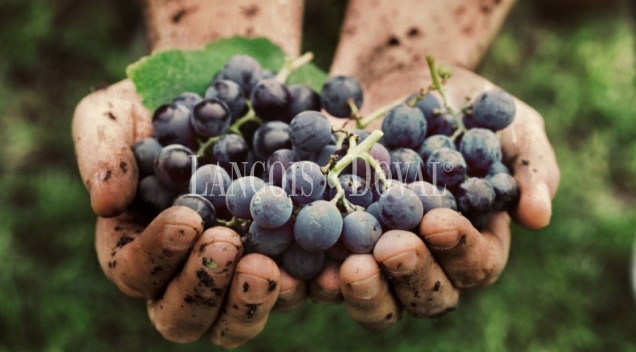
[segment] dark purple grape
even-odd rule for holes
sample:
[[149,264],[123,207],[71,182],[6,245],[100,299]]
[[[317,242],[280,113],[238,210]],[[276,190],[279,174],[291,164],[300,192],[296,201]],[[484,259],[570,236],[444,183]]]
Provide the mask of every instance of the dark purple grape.
[[370,213],[361,211],[357,211],[347,215],[344,219],[342,235],[344,244],[354,253],[368,253],[372,252],[375,245],[378,240],[383,233],[382,228],[378,220]]
[[381,195],[378,201],[380,209],[381,222],[390,229],[411,230],[419,224],[423,215],[423,206],[418,196],[409,187],[399,185],[390,187],[385,193]]
[[488,129],[492,131],[502,130],[513,122],[516,112],[516,108],[514,100],[510,94],[498,89],[494,89],[485,92],[478,96],[475,101],[472,108],[472,116],[466,116],[465,120],[469,121],[469,125]]
[[[376,161],[385,174],[385,176],[390,175],[391,156],[388,150],[383,145],[375,143],[368,152],[372,158]],[[371,167],[369,163],[363,159],[357,158],[351,165],[351,173],[359,176],[365,180],[367,184],[372,184],[377,178],[375,171]]]
[[331,115],[335,117],[344,118],[350,117],[352,112],[347,102],[347,99],[352,98],[359,110],[363,103],[363,94],[362,89],[358,81],[351,77],[345,76],[336,76],[328,79],[326,83],[323,85],[320,96],[323,108]]
[[412,149],[404,148],[400,148],[390,152],[391,163],[390,166],[390,177],[404,183],[409,183],[424,179],[424,175],[423,171],[424,163],[420,156]]
[[204,138],[216,137],[225,132],[231,123],[232,117],[230,112],[226,104],[217,98],[212,98],[210,99],[206,99],[197,104],[193,109],[190,121],[193,129],[200,136]]
[[296,243],[293,243],[282,255],[282,266],[285,270],[288,273],[293,277],[299,280],[308,280],[313,278],[321,272],[324,264],[324,252],[311,252],[304,249]]
[[287,193],[282,188],[275,186],[265,186],[254,195],[250,203],[250,212],[255,222],[262,227],[271,229],[279,227],[283,225],[290,219],[293,209],[293,204],[291,199]]
[[459,149],[467,164],[471,168],[478,170],[486,170],[493,164],[501,160],[501,146],[498,138],[492,131],[481,128],[474,128],[467,131],[462,138]]
[[279,149],[273,153],[268,159],[266,169],[267,169],[268,179],[272,184],[277,186],[281,186],[282,184],[283,177],[287,169],[294,163],[300,160],[295,151],[287,149]]
[[320,150],[312,154],[308,160],[311,161],[315,162],[317,164],[322,167],[326,165],[330,158],[338,149],[335,145],[328,145],[326,146]]
[[463,215],[470,219],[474,217],[488,214],[492,207],[495,197],[495,192],[489,181],[479,178],[469,178],[461,183],[455,193],[458,209]]
[[305,160],[292,164],[286,171],[282,181],[282,186],[286,192],[290,195],[292,200],[301,204],[306,204],[322,198],[327,185],[326,178],[322,172],[320,166],[313,162]]
[[321,104],[320,95],[308,86],[303,84],[295,84],[288,87],[291,98],[291,102],[289,106],[289,115],[291,119],[303,111],[320,111],[322,107]]
[[155,138],[163,146],[175,144],[180,144],[192,149],[196,147],[196,135],[190,124],[190,117],[191,111],[185,106],[177,104],[161,105],[154,113],[152,124]]
[[438,208],[448,208],[456,210],[455,200],[450,191],[442,189],[441,190],[430,183],[425,181],[418,181],[408,185],[421,200],[424,214],[428,213],[430,210]]
[[[427,123],[427,136],[442,135],[451,136],[457,128],[457,123],[453,115],[441,113],[442,107],[440,103],[436,97],[429,93],[422,99],[418,101],[416,106],[423,112]],[[410,101],[417,94],[413,94],[407,101]]]
[[163,148],[157,156],[153,165],[154,173],[158,180],[164,185],[171,188],[178,189],[187,186],[192,174],[192,158],[193,154],[190,149],[181,145],[170,145]]
[[151,175],[141,179],[138,186],[137,193],[137,202],[142,205],[143,208],[152,210],[154,214],[161,212],[171,206],[174,199],[178,192],[177,190],[167,187],[160,183],[156,176]]
[[448,136],[442,135],[434,135],[427,138],[422,144],[418,150],[418,154],[421,156],[422,160],[428,160],[431,154],[438,149],[443,148],[449,148],[455,150],[457,150],[452,140]]
[[152,138],[145,138],[135,143],[132,147],[132,151],[135,157],[139,171],[139,178],[141,179],[147,176],[154,174],[154,161],[156,157],[162,149],[162,147],[156,139]]
[[229,173],[233,172],[235,164],[240,171],[241,165],[247,161],[249,154],[249,148],[243,138],[234,134],[227,134],[220,137],[218,141],[214,143],[212,147],[206,150],[204,156],[206,163],[217,164],[225,169]]
[[296,216],[294,227],[294,234],[296,241],[303,249],[313,252],[321,252],[326,250],[335,244],[339,237],[342,231],[343,221],[342,216],[335,204],[323,200],[319,200],[308,204],[301,209]]
[[490,182],[495,192],[495,200],[492,207],[492,210],[497,211],[504,211],[511,210],[518,204],[520,197],[520,190],[517,181],[511,175],[504,173],[496,173],[498,174],[487,176],[486,181]]
[[193,92],[185,92],[181,94],[178,97],[173,100],[173,104],[178,104],[183,105],[189,109],[190,110],[192,110],[195,105],[202,101],[202,97],[198,94]]
[[503,163],[499,161],[494,163],[493,163],[488,170],[487,175],[494,175],[499,173],[503,173],[511,175],[511,173],[508,167],[503,164]]
[[289,115],[289,108],[291,100],[291,96],[289,91],[285,85],[273,78],[260,80],[257,85],[252,90],[250,98],[252,108],[258,117],[266,121],[282,121],[288,124],[291,119]]
[[389,149],[408,148],[417,150],[424,140],[426,136],[427,127],[427,123],[423,113],[417,107],[412,107],[405,103],[395,106],[395,107],[388,111],[382,123],[382,130],[384,133],[384,140]]
[[432,153],[427,162],[426,166],[429,179],[435,186],[442,187],[453,188],[461,183],[466,175],[467,171],[466,163],[461,153],[455,150],[448,148],[440,148]]
[[204,226],[204,230],[210,228],[215,224],[216,220],[216,212],[214,207],[211,202],[202,196],[194,194],[185,194],[180,196],[174,201],[173,206],[185,206],[190,208],[196,211],[202,219]]
[[246,96],[250,95],[253,87],[262,79],[262,69],[259,63],[252,57],[245,55],[236,55],[229,59],[229,60],[218,74],[217,80],[222,79],[233,81],[241,86],[242,90]]
[[266,185],[264,181],[256,177],[250,176],[246,176],[234,180],[230,185],[226,193],[225,202],[226,207],[233,216],[244,219],[252,219],[250,211],[250,206],[253,196],[261,190]]
[[235,82],[227,80],[219,80],[212,83],[207,89],[205,93],[205,98],[207,99],[216,98],[222,101],[227,105],[232,117],[232,121],[235,121],[246,114],[249,110],[248,106],[247,106],[243,92],[240,86]]
[[334,260],[339,261],[343,261],[352,253],[345,245],[343,241],[343,236],[340,236],[337,242],[332,246],[324,252],[326,256]]
[[231,181],[230,177],[226,171],[218,165],[208,164],[198,168],[192,178],[191,182],[193,182],[195,187],[195,194],[202,195],[212,203],[220,217],[219,213],[225,209],[225,196]]
[[259,226],[256,222],[252,222],[248,231],[249,240],[256,252],[270,256],[278,255],[284,252],[293,242],[294,237],[293,232],[293,221],[290,220],[282,226],[274,229],[269,229]]
[[332,134],[331,129],[331,125],[329,121],[324,115],[319,112],[313,111],[307,111],[299,114],[294,117],[289,125],[290,133],[290,139],[295,148],[303,152],[311,154],[322,149],[330,143]]
[[291,149],[292,145],[289,134],[289,125],[283,122],[277,121],[270,121],[261,125],[254,134],[253,139],[253,151],[258,160],[262,161],[266,161],[271,154],[277,150],[282,149]]

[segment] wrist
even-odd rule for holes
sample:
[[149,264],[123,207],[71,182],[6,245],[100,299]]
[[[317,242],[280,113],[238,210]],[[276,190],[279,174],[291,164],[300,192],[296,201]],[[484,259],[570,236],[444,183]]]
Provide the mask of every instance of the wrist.
[[199,48],[208,42],[223,38],[235,36],[256,37],[266,37],[284,50],[287,54],[297,56],[300,51],[300,45],[302,26],[303,0],[282,0],[274,2],[255,2],[251,0],[235,0],[230,2],[218,0],[192,0],[174,1],[144,0],[145,13],[149,37],[153,51],[172,48],[188,49]]

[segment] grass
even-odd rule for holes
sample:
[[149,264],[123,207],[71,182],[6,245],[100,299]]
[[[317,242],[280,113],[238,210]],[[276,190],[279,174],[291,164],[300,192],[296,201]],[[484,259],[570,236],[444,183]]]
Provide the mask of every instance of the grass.
[[[622,10],[573,18],[558,23],[542,20],[527,1],[516,8],[478,71],[542,113],[562,171],[562,183],[555,201],[551,226],[536,232],[514,227],[510,261],[501,279],[490,288],[465,294],[457,311],[436,320],[417,320],[405,315],[400,323],[382,332],[368,332],[351,321],[341,306],[325,307],[308,302],[303,309],[286,315],[273,315],[262,334],[239,350],[248,351],[278,350],[453,351],[636,350],[636,306],[629,280],[629,263],[636,227],[636,142],[635,109],[636,93],[633,19]],[[124,77],[125,67],[146,51],[138,6],[122,0],[85,2],[69,0],[24,2],[8,0],[0,4],[0,38],[4,44],[0,62],[0,288],[0,351],[61,351],[218,350],[204,341],[182,347],[164,341],[149,323],[143,302],[125,297],[102,275],[93,248],[94,217],[75,165],[69,124],[75,104],[101,82],[112,83]],[[319,52],[321,47],[332,45],[337,31],[331,28],[326,40],[314,26],[307,26],[307,48]],[[342,15],[342,7],[331,0],[320,6],[313,2],[307,7],[330,19]],[[323,54],[318,64],[328,66],[328,54]]]

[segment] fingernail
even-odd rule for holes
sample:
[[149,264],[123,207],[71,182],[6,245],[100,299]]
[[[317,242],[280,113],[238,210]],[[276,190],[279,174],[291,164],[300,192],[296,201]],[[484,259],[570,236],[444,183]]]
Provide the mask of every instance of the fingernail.
[[366,279],[354,282],[350,284],[352,290],[352,294],[357,298],[364,299],[370,299],[374,297],[378,291],[380,287],[379,278],[380,273],[376,273],[376,274]]
[[236,246],[227,243],[217,242],[205,246],[201,253],[202,259],[202,264],[212,272],[216,273],[220,273],[227,269],[231,269],[236,263],[238,251]]
[[552,200],[549,188],[548,188],[547,184],[543,183],[539,183],[536,187],[536,191],[539,196],[539,198],[544,208],[548,210],[551,216],[552,208]]
[[460,239],[459,232],[454,230],[429,235],[425,237],[425,241],[430,248],[441,250],[446,250],[450,249],[454,247],[459,243]]
[[185,250],[191,248],[198,234],[194,229],[181,225],[164,225],[161,231],[161,235],[164,247],[169,249],[178,251]]
[[239,285],[238,289],[241,295],[249,302],[257,302],[261,301],[266,298],[269,292],[274,291],[271,288],[273,284],[275,289],[275,282],[266,280],[252,275],[240,273],[237,277]]
[[383,261],[382,263],[387,270],[398,273],[403,274],[407,274],[414,271],[419,261],[419,259],[415,251],[409,251],[402,253]]

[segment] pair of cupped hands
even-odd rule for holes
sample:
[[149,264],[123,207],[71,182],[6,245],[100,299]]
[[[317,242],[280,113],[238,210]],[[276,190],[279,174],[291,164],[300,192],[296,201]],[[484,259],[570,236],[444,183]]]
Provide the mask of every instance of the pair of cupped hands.
[[[301,307],[308,298],[319,304],[337,304],[342,302],[351,318],[365,328],[383,329],[397,322],[404,310],[417,317],[433,317],[454,309],[463,290],[491,285],[499,276],[507,263],[510,245],[510,216],[525,228],[538,229],[548,225],[551,215],[551,200],[557,189],[560,177],[554,154],[545,133],[542,117],[523,102],[516,100],[517,113],[513,124],[504,130],[501,139],[505,162],[512,170],[521,190],[521,198],[517,209],[509,215],[504,212],[491,213],[481,233],[462,215],[449,209],[436,209],[425,214],[417,233],[397,231],[382,236],[371,254],[352,254],[343,262],[328,261],[319,276],[306,282],[293,278],[268,257],[258,254],[245,255],[239,235],[228,228],[214,227],[203,232],[202,220],[194,210],[179,206],[171,207],[150,221],[129,208],[135,196],[138,180],[138,169],[131,148],[136,141],[152,135],[151,114],[142,104],[131,81],[125,80],[86,96],[76,108],[72,130],[81,176],[90,194],[91,207],[98,216],[95,242],[99,262],[105,274],[126,295],[146,299],[150,319],[158,331],[169,341],[188,343],[205,336],[214,344],[228,348],[240,346],[258,334],[265,325],[270,312],[288,312]],[[391,72],[392,77],[381,84],[366,84],[363,114],[431,83],[425,66],[415,73],[407,69]],[[446,86],[452,99],[459,106],[465,97],[475,97],[483,91],[494,88],[492,83],[465,69],[454,67],[454,74]],[[399,84],[399,76],[412,83]],[[344,120],[331,119],[339,127]]]

